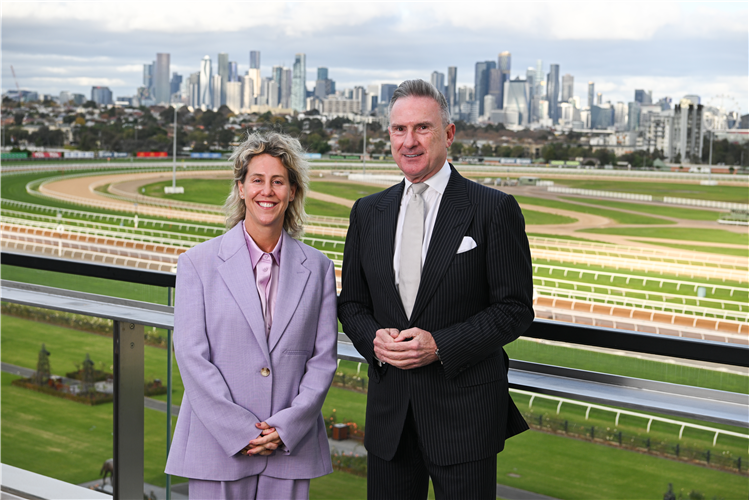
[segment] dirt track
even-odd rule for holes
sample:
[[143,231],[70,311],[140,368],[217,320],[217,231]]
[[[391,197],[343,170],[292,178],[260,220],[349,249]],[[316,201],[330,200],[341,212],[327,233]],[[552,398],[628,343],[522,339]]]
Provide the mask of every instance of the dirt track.
[[[660,248],[655,243],[685,244],[685,240],[590,233],[585,233],[586,229],[621,227],[642,227],[653,228],[657,227],[707,229],[721,229],[740,234],[748,234],[747,227],[725,226],[713,221],[698,221],[657,216],[674,223],[666,225],[623,226],[608,218],[597,215],[535,205],[521,204],[524,209],[569,217],[577,220],[573,223],[554,225],[527,225],[526,230],[530,233],[541,233],[551,235],[583,237],[614,244],[652,248]],[[43,191],[52,196],[58,195],[62,198],[70,195],[85,199],[118,204],[131,211],[132,203],[107,197],[95,191],[96,187],[109,184],[115,185],[121,191],[129,192],[134,197],[140,197],[140,186],[171,179],[173,174],[166,172],[157,173],[146,173],[103,175],[80,178],[67,179],[44,184]],[[559,199],[559,195],[534,186],[501,187],[501,190],[509,194],[550,199]],[[202,171],[177,172],[177,178],[200,178],[230,179],[231,172]],[[312,191],[307,194],[311,198],[342,205],[350,208],[355,201]],[[688,242],[695,247],[704,246],[713,246],[731,248],[747,248],[741,245],[704,242]],[[320,180],[331,182],[361,184],[338,176],[324,175]],[[190,219],[195,213],[172,210],[173,217]],[[588,207],[596,207],[586,203],[581,197],[580,201],[559,200]],[[630,213],[639,213],[629,210],[619,210]],[[636,240],[651,242],[655,244],[642,243]],[[606,210],[618,210],[606,206]],[[564,195],[569,198],[574,196]]]

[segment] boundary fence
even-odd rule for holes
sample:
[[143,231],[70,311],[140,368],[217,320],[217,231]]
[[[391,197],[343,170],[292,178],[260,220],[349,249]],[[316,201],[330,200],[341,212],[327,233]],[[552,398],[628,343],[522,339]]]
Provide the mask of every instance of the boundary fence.
[[547,189],[550,192],[566,194],[576,194],[585,196],[600,197],[624,199],[642,201],[653,201],[652,195],[648,195],[632,193],[593,190],[555,186],[548,186]]
[[699,199],[695,199],[672,197],[664,197],[662,202],[669,204],[684,205],[704,207],[711,208],[744,210],[745,211],[749,210],[749,204],[736,203]]

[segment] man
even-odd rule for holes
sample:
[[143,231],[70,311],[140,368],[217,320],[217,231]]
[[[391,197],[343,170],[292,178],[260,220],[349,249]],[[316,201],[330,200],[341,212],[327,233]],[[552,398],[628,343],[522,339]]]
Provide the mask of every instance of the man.
[[389,132],[393,157],[405,176],[405,181],[381,192],[358,200],[352,208],[345,248],[339,314],[343,329],[369,364],[370,383],[367,403],[365,445],[368,451],[368,495],[370,499],[427,498],[429,476],[434,484],[436,498],[496,498],[496,455],[503,449],[505,439],[529,428],[508,395],[507,379],[508,359],[502,347],[517,338],[532,322],[532,273],[530,253],[520,208],[511,196],[465,179],[447,161],[447,152],[456,135],[444,97],[432,85],[420,80],[402,82],[391,99]]

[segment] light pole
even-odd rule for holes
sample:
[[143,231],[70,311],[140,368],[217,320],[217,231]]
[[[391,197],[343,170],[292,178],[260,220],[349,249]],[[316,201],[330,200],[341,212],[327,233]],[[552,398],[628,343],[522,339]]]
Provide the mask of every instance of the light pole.
[[365,117],[365,115],[362,115],[364,120],[363,121],[363,149],[362,160],[363,174],[366,174],[366,158],[367,146],[366,131],[367,125]]
[[177,149],[177,110],[178,108],[176,103],[173,103],[174,113],[173,145],[173,172],[172,187],[165,186],[165,193],[170,194],[180,194],[185,192],[183,187],[178,188],[176,185],[176,171],[177,165],[176,161]]

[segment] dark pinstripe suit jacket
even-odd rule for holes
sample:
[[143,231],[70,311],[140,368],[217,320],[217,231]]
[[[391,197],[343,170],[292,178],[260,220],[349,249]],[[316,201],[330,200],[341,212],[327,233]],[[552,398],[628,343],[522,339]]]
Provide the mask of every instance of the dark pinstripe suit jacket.
[[[503,450],[505,439],[527,429],[527,425],[509,396],[507,381],[508,359],[502,347],[524,332],[533,320],[531,259],[522,214],[513,197],[462,178],[451,164],[451,176],[441,201],[411,319],[407,318],[394,282],[393,259],[396,224],[404,186],[403,182],[384,191],[358,200],[352,208],[344,255],[341,293],[339,299],[339,315],[344,331],[369,363],[370,380],[366,418],[365,446],[370,453],[387,460],[391,460],[396,451],[409,404],[412,408],[421,444],[429,459],[439,465],[448,465],[486,458]],[[407,329],[415,326],[432,333],[443,360],[410,371],[389,366],[377,367],[374,357],[373,342],[376,330],[383,328]],[[456,253],[464,236],[472,236],[478,247],[466,252]]]

